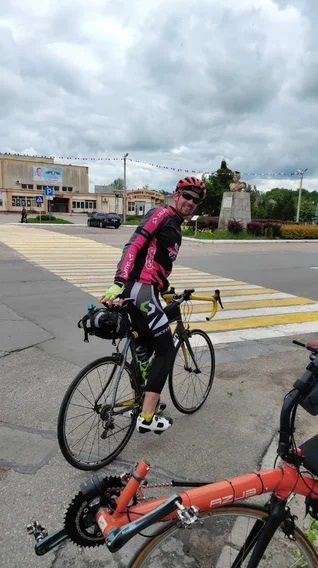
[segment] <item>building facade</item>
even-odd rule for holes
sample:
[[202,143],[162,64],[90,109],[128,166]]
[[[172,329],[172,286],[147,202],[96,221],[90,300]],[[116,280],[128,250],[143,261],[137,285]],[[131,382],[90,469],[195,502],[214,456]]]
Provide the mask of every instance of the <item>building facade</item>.
[[[115,190],[110,186],[95,186],[95,192],[89,192],[89,168],[85,166],[59,164],[54,162],[54,158],[48,157],[30,156],[10,154],[0,154],[0,212],[20,212],[24,206],[29,213],[61,212],[68,213],[114,212],[123,215],[123,191]],[[150,208],[165,204],[165,196],[155,190],[140,189],[126,192],[126,216],[143,216]]]
[[[66,212],[82,208],[82,204],[90,210],[94,209],[94,200],[89,192],[89,179],[87,166],[68,165],[55,163],[54,158],[6,154],[0,154],[0,210],[10,212],[20,211],[24,205],[28,211],[40,212],[53,211]],[[38,203],[37,196],[42,196],[44,203]],[[46,188],[49,188],[50,196],[46,199]]]

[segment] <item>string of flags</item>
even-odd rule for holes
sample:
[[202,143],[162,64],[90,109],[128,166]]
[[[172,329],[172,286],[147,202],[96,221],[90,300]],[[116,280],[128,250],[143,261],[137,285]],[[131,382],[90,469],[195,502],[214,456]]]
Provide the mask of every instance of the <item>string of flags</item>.
[[[8,155],[13,156],[24,156],[38,158],[52,158],[55,160],[66,160],[70,162],[79,161],[85,162],[116,161],[123,161],[124,157],[80,157],[58,156],[31,156],[23,154],[18,154],[4,153],[0,152],[2,156]],[[205,175],[217,175],[217,171],[201,171],[176,167],[161,165],[154,163],[146,162],[126,157],[125,159],[130,162],[144,165],[168,171],[183,172],[185,173]],[[299,176],[303,174],[302,170],[297,170],[293,172],[273,172],[269,173],[263,172],[261,173],[245,172],[240,171],[240,174],[249,177],[284,177]]]

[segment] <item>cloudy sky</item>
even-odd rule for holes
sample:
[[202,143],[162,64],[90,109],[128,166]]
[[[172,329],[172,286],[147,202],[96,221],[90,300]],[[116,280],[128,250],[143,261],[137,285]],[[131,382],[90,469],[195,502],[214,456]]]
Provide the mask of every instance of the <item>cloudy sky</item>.
[[111,160],[88,161],[91,185],[111,182],[118,177],[123,177],[123,155],[129,151],[127,163],[127,185],[130,190],[146,184],[157,189],[172,189],[177,179],[186,175],[186,170],[198,172],[215,171],[224,158],[231,169],[243,171],[242,178],[262,189],[278,186],[297,188],[299,183],[298,176],[263,176],[250,174],[290,173],[307,168],[303,185],[308,189],[318,189],[318,0],[151,0],[84,0],[7,0],[1,4],[0,25],[1,86],[0,91],[0,151],[71,157],[65,163],[85,163],[74,158],[111,158]]

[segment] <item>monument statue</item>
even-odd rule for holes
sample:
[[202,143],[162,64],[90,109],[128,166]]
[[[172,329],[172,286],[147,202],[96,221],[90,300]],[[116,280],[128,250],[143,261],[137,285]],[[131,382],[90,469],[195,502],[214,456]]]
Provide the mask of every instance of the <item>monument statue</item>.
[[236,171],[233,174],[233,183],[231,183],[229,188],[230,190],[230,192],[240,192],[245,189],[247,184],[243,181],[240,180],[240,172]]
[[229,187],[229,191],[225,191],[223,194],[221,207],[218,224],[218,229],[227,229],[229,220],[233,220],[240,221],[245,229],[247,224],[251,221],[251,216],[250,193],[243,190],[247,188],[246,182],[240,180],[240,172],[236,171],[233,174],[233,181]]

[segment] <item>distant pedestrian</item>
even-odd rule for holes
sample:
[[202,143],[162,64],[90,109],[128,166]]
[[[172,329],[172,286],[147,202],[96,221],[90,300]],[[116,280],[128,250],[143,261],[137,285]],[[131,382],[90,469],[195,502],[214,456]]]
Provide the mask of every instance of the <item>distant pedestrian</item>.
[[21,223],[25,222],[26,224],[27,222],[27,211],[25,207],[23,207],[21,214]]

